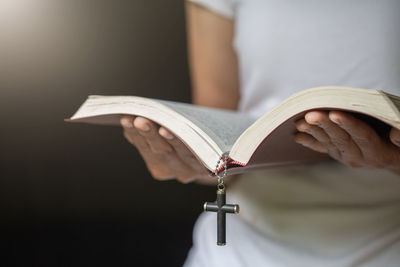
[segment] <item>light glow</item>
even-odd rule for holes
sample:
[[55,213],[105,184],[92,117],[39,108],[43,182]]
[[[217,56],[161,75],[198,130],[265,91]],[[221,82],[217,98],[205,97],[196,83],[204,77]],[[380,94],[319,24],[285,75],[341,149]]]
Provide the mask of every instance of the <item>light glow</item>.
[[41,5],[41,1],[29,0],[0,0],[0,23],[4,25],[5,24],[12,25],[19,24],[28,19],[32,18],[32,17],[38,9],[37,7]]

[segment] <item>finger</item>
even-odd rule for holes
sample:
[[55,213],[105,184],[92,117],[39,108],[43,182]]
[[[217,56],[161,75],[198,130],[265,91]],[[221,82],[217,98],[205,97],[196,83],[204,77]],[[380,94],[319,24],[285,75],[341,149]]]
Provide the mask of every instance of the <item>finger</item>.
[[158,154],[169,153],[173,152],[173,150],[171,146],[158,134],[158,125],[151,121],[147,119],[140,117],[138,117],[134,119],[133,124],[136,129],[137,129],[139,134],[144,137],[149,146],[154,153]]
[[[151,174],[155,179],[160,180],[165,180],[176,179],[183,183],[187,183],[192,181],[196,178],[196,173],[186,164],[180,158],[171,146],[164,140],[161,141],[167,143],[170,148],[170,151],[165,151],[162,153],[154,153],[153,149],[155,148],[151,149],[151,144],[156,145],[155,142],[148,141],[148,139],[139,134],[146,142],[148,149],[139,150]],[[157,134],[159,138],[163,138]]]
[[400,129],[397,129],[393,127],[390,132],[390,139],[392,143],[398,147],[400,147]]
[[[151,129],[155,129],[157,125],[146,119],[139,117],[138,118],[132,117],[124,117],[124,119],[121,118],[121,123],[123,126],[127,126],[124,130],[124,135],[131,143],[137,147],[139,152],[143,158],[147,167],[154,178],[158,180],[168,180],[176,178],[178,180],[183,183],[191,182],[195,177],[194,171],[181,161],[170,145],[159,136],[158,137],[164,144],[161,143],[161,147],[165,144],[170,148],[162,151],[166,153],[163,153],[159,150],[154,154],[155,147],[160,148],[160,143],[156,143],[159,140],[154,140],[149,132]],[[135,120],[131,122],[134,127],[130,128],[129,126],[130,120]],[[136,119],[140,119],[137,122]]]
[[[135,116],[121,116],[121,124],[124,128],[124,134],[127,140],[136,147],[144,160],[147,167],[153,177],[158,180],[168,180],[176,178],[183,183],[187,183],[193,180],[195,176],[192,170],[179,159],[176,153],[171,149],[171,153],[154,153],[147,141],[147,140],[134,125]],[[147,119],[141,118],[145,120],[139,120],[137,127],[143,131],[146,131],[146,126],[142,124],[153,123]],[[154,128],[154,125],[149,126]]]
[[185,163],[189,166],[200,175],[207,175],[207,171],[206,170],[199,161],[183,142],[177,138],[167,129],[163,127],[160,127],[159,132],[160,135],[165,138],[167,142],[171,145],[176,152],[179,158]]
[[125,138],[127,139],[129,143],[130,143],[138,149],[140,150],[149,149],[150,149],[144,137],[141,136],[137,131],[128,129],[124,129],[123,133]]
[[356,143],[360,150],[366,162],[374,162],[381,159],[379,155],[383,147],[382,140],[372,128],[366,123],[346,113],[337,111],[331,111],[329,115],[330,120],[336,124],[350,135],[352,140]]
[[139,132],[134,126],[133,121],[136,117],[132,116],[122,116],[120,120],[121,124],[124,128],[123,134],[128,141],[137,148],[145,163],[148,169],[154,178],[161,180],[166,180],[174,178],[173,172],[171,170],[168,165],[165,164],[165,161],[161,160],[158,156],[154,154],[147,142],[144,136],[142,136]]
[[327,147],[310,135],[305,133],[297,133],[295,136],[295,142],[296,142],[315,151],[322,153],[328,153],[328,151]]
[[188,167],[185,163],[181,161],[175,152],[167,154],[156,154],[158,155],[153,154],[153,156],[146,161],[146,163],[153,177],[158,180],[165,180],[175,178],[183,183],[187,183],[193,180],[195,176],[195,174],[192,169]]
[[135,139],[135,144],[141,143],[140,144],[144,143],[144,145],[136,145],[140,154],[144,160],[147,167],[154,179],[161,181],[174,179],[176,178],[180,181],[184,183],[191,181],[194,175],[192,170],[180,160],[175,151],[173,151],[170,153],[154,153],[146,141],[144,137],[139,134],[139,137]]
[[120,125],[121,123],[122,127],[127,128],[131,128],[135,127],[133,125],[133,120],[136,118],[133,116],[127,115],[123,115],[122,117],[121,115],[120,121]]
[[124,129],[123,133],[128,142],[135,146],[139,149],[147,149],[149,148],[147,143],[144,138],[138,132],[134,127],[133,125],[133,121],[135,118],[134,116],[130,116],[126,115],[121,117],[120,122]]
[[159,157],[160,154],[154,154],[143,136],[141,136],[135,128],[125,128],[124,135],[129,142],[136,147],[151,174],[155,179],[162,180],[166,180],[174,178],[173,172],[171,170],[164,160]]
[[175,138],[174,134],[170,131],[164,127],[160,127],[159,130],[159,134],[164,138],[168,140],[171,140]]
[[299,132],[307,133],[311,135],[321,143],[325,145],[326,147],[331,146],[333,145],[329,137],[324,130],[317,126],[309,124],[304,120],[306,119],[302,119],[296,122],[296,127]]
[[337,160],[341,160],[341,154],[339,150],[332,142],[329,135],[326,132],[320,125],[321,123],[321,119],[320,117],[324,115],[323,112],[309,112],[305,114],[305,118],[304,121],[309,125],[311,125],[319,128],[323,133],[313,127],[314,130],[313,133],[314,134],[316,139],[325,146],[328,151],[327,153],[333,158]]
[[166,163],[174,173],[177,180],[183,183],[187,183],[191,182],[195,180],[198,174],[188,165],[183,161],[181,159],[177,154],[178,153],[175,152],[168,154],[166,159]]
[[327,112],[315,111],[305,114],[305,120],[309,123],[313,125],[318,125],[322,129],[323,129],[328,136],[332,144],[336,147],[340,154],[340,161],[348,165],[353,166],[357,166],[363,161],[362,156],[360,149],[352,139],[350,135],[344,130],[336,124],[330,120]]
[[309,124],[303,119],[300,120],[296,122],[296,127],[299,132],[306,133],[310,135],[316,139],[319,143],[323,145],[325,149],[324,149],[323,153],[327,153],[336,159],[340,159],[340,154],[337,148],[332,144],[330,139],[328,135],[326,134],[324,130],[317,126]]

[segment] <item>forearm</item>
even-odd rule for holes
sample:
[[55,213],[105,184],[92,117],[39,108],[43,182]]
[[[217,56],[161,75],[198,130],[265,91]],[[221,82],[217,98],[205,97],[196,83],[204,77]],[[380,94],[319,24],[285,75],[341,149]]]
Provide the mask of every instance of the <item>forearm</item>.
[[[202,8],[192,3],[186,3],[187,34],[188,40],[188,55],[192,88],[192,101],[194,104],[211,107],[237,110],[239,98],[238,66],[236,55],[232,45],[234,33],[234,26],[233,21],[210,11]],[[210,177],[200,176],[195,182],[206,185],[216,185],[218,180],[214,177]],[[233,180],[230,176],[226,181]]]
[[188,49],[188,55],[192,88],[192,100],[194,104],[212,107],[230,109],[236,109],[239,101],[239,91],[237,59],[232,43],[234,32],[233,21],[229,19],[225,18],[191,3],[187,3],[186,7],[187,25]]

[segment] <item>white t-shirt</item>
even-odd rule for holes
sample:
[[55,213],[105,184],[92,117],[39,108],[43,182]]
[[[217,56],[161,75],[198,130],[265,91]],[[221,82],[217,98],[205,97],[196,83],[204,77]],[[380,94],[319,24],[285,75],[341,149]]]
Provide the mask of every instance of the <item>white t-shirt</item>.
[[[400,177],[387,171],[349,168],[336,163],[325,163],[273,169],[247,174],[227,189],[228,198],[231,203],[238,203],[241,207],[240,215],[227,215],[227,247],[215,246],[216,214],[204,213],[198,220],[194,233],[194,244],[185,266],[382,266],[400,266]],[[239,60],[241,91],[239,110],[259,116],[290,95],[303,89],[326,85],[340,85],[384,90],[400,95],[400,0],[395,0],[192,0],[221,15],[235,20],[235,35],[233,44]]]

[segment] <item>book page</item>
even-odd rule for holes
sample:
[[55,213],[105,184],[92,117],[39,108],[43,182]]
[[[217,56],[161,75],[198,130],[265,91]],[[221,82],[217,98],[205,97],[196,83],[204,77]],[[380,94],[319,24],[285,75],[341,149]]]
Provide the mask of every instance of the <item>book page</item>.
[[230,151],[237,138],[253,123],[257,120],[246,114],[233,111],[211,108],[197,106],[189,104],[160,100],[155,100],[167,106],[188,119],[194,123],[213,139],[221,149],[224,152]]
[[317,155],[309,155],[310,151],[302,147],[294,141],[293,135],[296,131],[295,126],[295,121],[304,115],[305,111],[318,109],[327,110],[342,110],[369,116],[390,126],[400,129],[400,97],[380,91],[346,87],[329,86],[309,89],[298,93],[286,99],[257,120],[249,115],[233,111],[202,107],[189,104],[131,96],[90,96],[69,121],[109,125],[120,125],[119,121],[121,114],[128,114],[146,117],[171,130],[193,153],[209,170],[214,171],[216,163],[223,153],[229,151],[230,157],[238,165],[254,168],[304,161],[314,160],[321,157]]
[[210,171],[215,170],[215,165],[223,153],[230,151],[236,140],[256,119],[249,116],[238,112],[220,109],[208,108],[194,105],[162,100],[131,96],[89,96],[74,115],[66,121],[96,124],[120,126],[120,115],[127,114],[145,117],[171,130],[194,154]]
[[383,135],[388,133],[391,126],[400,129],[400,114],[399,110],[400,98],[381,91],[347,87],[335,86],[327,86],[308,89],[297,93],[288,98],[273,108],[261,117],[240,136],[231,150],[230,157],[235,161],[245,165],[264,165],[281,164],[285,162],[298,162],[318,158],[317,155],[311,154],[300,145],[295,142],[293,135],[296,131],[295,122],[299,119],[303,118],[305,113],[311,110],[340,110],[346,112],[351,112],[357,118],[362,120],[368,124],[379,134]]

